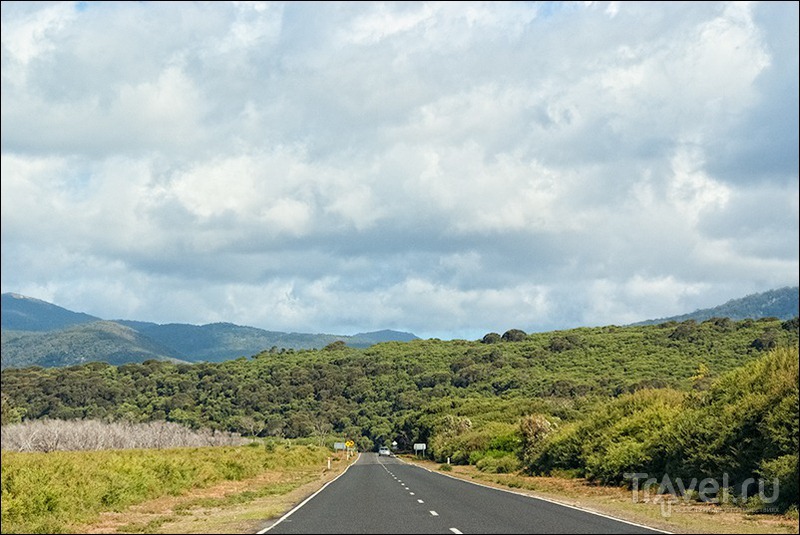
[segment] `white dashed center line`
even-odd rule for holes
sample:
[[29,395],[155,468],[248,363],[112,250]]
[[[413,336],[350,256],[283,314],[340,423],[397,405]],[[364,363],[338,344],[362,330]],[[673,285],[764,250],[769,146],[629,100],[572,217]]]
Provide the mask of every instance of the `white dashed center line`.
[[458,535],[462,535],[462,532],[456,528],[450,528],[450,531],[455,534]]
[[437,512],[432,510],[430,511],[429,511],[432,516],[439,516]]
[[421,504],[425,502],[424,501],[420,499],[416,500]]

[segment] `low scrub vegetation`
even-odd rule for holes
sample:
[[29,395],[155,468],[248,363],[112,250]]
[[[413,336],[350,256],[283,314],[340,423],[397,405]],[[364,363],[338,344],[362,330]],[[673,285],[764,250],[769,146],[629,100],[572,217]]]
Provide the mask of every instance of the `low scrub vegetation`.
[[71,452],[27,453],[4,452],[2,456],[2,533],[64,533],[68,526],[90,521],[103,511],[119,511],[133,504],[166,495],[179,495],[191,488],[206,487],[220,482],[250,478],[269,470],[293,470],[313,465],[322,466],[331,452],[326,448],[280,444],[269,452],[258,442],[251,446],[186,448],[159,450],[120,450]]
[[[724,490],[731,502],[750,496],[744,505],[763,512],[783,512],[798,507],[798,422],[800,418],[798,411],[798,347],[774,349],[760,358],[720,376],[705,390],[645,389],[604,400],[597,400],[593,407],[577,418],[566,421],[552,414],[536,413],[520,418],[516,429],[491,423],[474,428],[467,417],[445,419],[446,429],[438,430],[433,441],[435,459],[450,455],[456,464],[473,464],[487,472],[511,472],[521,465],[529,474],[583,477],[600,483],[617,485],[632,482],[632,474],[643,474],[660,482],[712,480],[729,486]],[[760,503],[755,492],[762,481],[767,503]]]

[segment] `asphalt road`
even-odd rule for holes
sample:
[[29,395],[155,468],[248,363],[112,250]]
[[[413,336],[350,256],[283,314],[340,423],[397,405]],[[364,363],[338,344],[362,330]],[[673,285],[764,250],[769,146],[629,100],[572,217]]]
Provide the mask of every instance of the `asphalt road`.
[[374,453],[364,453],[345,473],[303,504],[259,533],[279,534],[374,533],[420,534],[437,533],[450,534],[467,533],[661,533],[640,526],[526,496],[477,485],[437,473],[387,457],[379,457]]

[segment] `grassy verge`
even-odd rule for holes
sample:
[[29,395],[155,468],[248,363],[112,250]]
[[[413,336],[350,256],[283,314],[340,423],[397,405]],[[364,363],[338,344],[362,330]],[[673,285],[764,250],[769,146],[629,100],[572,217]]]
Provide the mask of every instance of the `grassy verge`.
[[[122,512],[138,504],[166,497],[177,497],[197,489],[212,489],[222,484],[247,481],[271,474],[282,474],[286,477],[265,477],[262,486],[242,490],[249,493],[234,497],[214,495],[207,497],[224,500],[197,505],[222,505],[236,501],[251,501],[275,492],[288,492],[320,474],[330,453],[326,448],[282,445],[269,451],[262,445],[227,447],[183,448],[164,450],[125,450],[78,452],[23,453],[4,452],[2,456],[2,533],[51,533],[75,531],[73,526],[90,524],[106,512]],[[152,531],[156,526],[140,526],[130,532]]]
[[[619,487],[595,485],[581,479],[549,477],[534,477],[517,474],[494,474],[481,472],[475,466],[449,465],[451,469],[443,472],[450,476],[457,477],[486,485],[515,491],[601,513],[621,519],[676,533],[798,533],[798,518],[791,516],[749,514],[739,509],[725,508],[716,505],[697,502],[686,504],[681,503],[668,508],[658,503],[647,503],[642,500],[634,501],[630,490]],[[403,460],[441,472],[439,463],[418,460],[409,455]]]
[[274,469],[248,480],[223,483],[203,489],[195,489],[180,496],[173,497],[167,496],[148,501],[120,512],[104,512],[97,521],[89,525],[75,526],[72,532],[93,534],[104,533],[170,533],[175,534],[198,533],[254,533],[268,525],[343,471],[348,465],[342,456],[334,456],[330,471],[324,464],[286,469]]

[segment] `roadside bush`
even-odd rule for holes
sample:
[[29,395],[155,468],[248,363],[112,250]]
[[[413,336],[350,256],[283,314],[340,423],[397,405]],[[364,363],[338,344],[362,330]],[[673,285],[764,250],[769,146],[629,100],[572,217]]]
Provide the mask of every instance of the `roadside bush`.
[[[778,486],[778,498],[774,505],[781,510],[787,510],[793,506],[796,508],[800,498],[798,486],[798,481],[800,477],[800,472],[798,469],[798,454],[794,453],[769,460],[762,461],[758,471],[760,476],[764,478],[770,487],[775,480]],[[765,492],[769,495],[776,490],[771,488]]]
[[532,429],[526,433],[532,436],[540,434],[544,437],[539,440],[532,440],[530,446],[525,445],[523,458],[526,470],[532,473],[548,473],[553,470],[580,470],[587,478],[605,483],[621,483],[626,472],[641,472],[653,469],[653,458],[663,430],[680,414],[684,393],[666,389],[653,390],[643,389],[602,404],[581,421],[567,426],[559,432],[550,432],[542,423],[534,426],[535,420],[527,425]]
[[505,453],[517,453],[519,446],[519,439],[514,425],[498,422],[491,422],[478,428],[461,426],[458,431],[440,432],[434,436],[431,442],[435,460],[442,463],[449,457],[453,464],[475,464],[490,450],[496,450]]
[[668,389],[645,389],[602,403],[581,420],[567,424],[552,432],[544,432],[544,440],[527,442],[524,437],[533,436],[546,427],[529,420],[529,431],[523,431],[524,469],[531,473],[551,473],[566,470],[603,483],[617,484],[625,481],[625,473],[641,472],[660,480],[664,475],[685,480],[726,477],[734,491],[750,478],[763,478],[767,484],[777,479],[780,490],[778,500],[775,504],[761,503],[751,495],[746,505],[756,511],[775,506],[784,512],[798,505],[798,432],[800,416],[798,408],[798,347],[776,348],[760,358],[721,376],[705,391],[686,393]]
[[504,474],[507,473],[513,473],[519,470],[521,466],[519,459],[516,455],[499,452],[496,450],[492,450],[485,455],[481,460],[476,463],[476,467],[483,472]]
[[521,438],[521,456],[523,460],[532,461],[536,459],[545,446],[547,437],[553,432],[554,426],[547,417],[541,414],[532,414],[524,417],[520,420],[519,427]]
[[585,468],[582,457],[582,446],[588,440],[585,429],[577,422],[570,422],[562,425],[547,437],[540,450],[532,455],[523,455],[523,465],[528,473],[546,475],[566,471],[570,471],[579,477],[584,476]]

